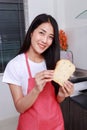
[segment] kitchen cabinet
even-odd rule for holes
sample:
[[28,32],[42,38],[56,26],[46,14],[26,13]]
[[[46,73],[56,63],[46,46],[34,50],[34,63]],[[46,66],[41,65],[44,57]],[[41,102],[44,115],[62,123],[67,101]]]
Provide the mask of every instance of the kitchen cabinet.
[[87,110],[82,107],[76,103],[72,101],[70,101],[70,130],[87,130]]
[[61,105],[61,107],[64,119],[65,130],[70,130],[70,98],[66,98],[60,105]]
[[66,98],[65,101],[64,101],[60,104],[61,106],[64,118],[65,128],[65,130],[87,130],[87,96],[85,92],[84,94],[80,91],[86,89],[87,89],[87,70],[85,70],[77,68],[71,79],[71,82],[75,83],[74,86],[74,88],[75,92],[73,96],[71,97]]
[[63,102],[61,104],[62,111],[63,113],[65,126],[65,130],[87,130],[87,109],[85,109],[75,102],[69,98],[68,98]]

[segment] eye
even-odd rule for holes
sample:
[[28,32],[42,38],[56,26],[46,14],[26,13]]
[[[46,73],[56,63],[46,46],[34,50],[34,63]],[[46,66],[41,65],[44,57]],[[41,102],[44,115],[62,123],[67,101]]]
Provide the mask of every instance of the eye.
[[53,40],[55,38],[53,36],[49,36],[49,38]]
[[39,33],[42,35],[44,35],[44,32],[40,31]]

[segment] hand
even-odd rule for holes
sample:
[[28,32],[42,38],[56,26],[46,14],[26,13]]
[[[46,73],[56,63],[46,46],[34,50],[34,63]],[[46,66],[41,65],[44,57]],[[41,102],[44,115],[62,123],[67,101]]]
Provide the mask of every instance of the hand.
[[58,96],[63,97],[67,97],[71,95],[74,91],[74,84],[69,81],[65,81],[67,82],[64,82],[63,86],[60,87],[59,90]]
[[53,75],[54,71],[52,70],[45,70],[41,72],[40,72],[35,75],[35,80],[36,86],[35,86],[38,91],[41,92],[44,88],[47,82],[52,81],[53,77]]

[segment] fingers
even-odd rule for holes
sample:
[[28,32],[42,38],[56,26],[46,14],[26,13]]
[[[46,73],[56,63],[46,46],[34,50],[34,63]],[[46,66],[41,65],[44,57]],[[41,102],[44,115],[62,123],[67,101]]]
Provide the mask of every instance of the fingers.
[[71,95],[74,91],[74,84],[69,81],[65,81],[67,82],[64,82],[64,84],[62,88],[65,95],[65,97],[67,97]]
[[53,75],[54,71],[52,70],[44,70],[44,71],[37,73],[35,76],[36,87],[41,91],[44,89],[46,83],[50,81],[52,81],[53,77]]
[[53,78],[53,75],[54,71],[52,70],[45,70],[41,72],[37,74],[36,74],[35,78],[36,77],[43,80],[44,79],[48,79],[48,82],[50,79],[50,82]]

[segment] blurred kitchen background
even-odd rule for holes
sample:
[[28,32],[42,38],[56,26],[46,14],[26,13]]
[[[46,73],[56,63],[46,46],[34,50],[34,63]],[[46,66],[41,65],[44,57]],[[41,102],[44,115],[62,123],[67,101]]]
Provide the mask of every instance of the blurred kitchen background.
[[87,11],[86,13],[87,7],[87,0],[37,0],[0,0],[0,130],[16,130],[17,120],[18,115],[19,115],[16,111],[14,107],[13,101],[7,85],[3,83],[2,82],[3,73],[6,65],[10,59],[11,59],[15,56],[19,49],[23,41],[26,32],[31,22],[35,16],[41,13],[46,13],[50,14],[54,17],[55,17],[58,23],[59,27],[59,29],[63,29],[66,32],[68,40],[68,50],[72,52],[73,58],[72,62],[79,68],[85,69],[87,70],[87,20]]

